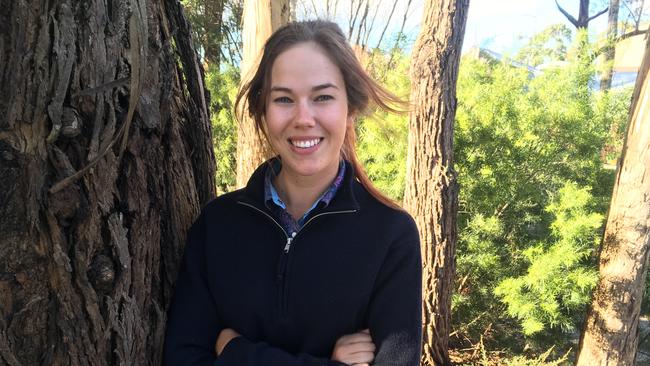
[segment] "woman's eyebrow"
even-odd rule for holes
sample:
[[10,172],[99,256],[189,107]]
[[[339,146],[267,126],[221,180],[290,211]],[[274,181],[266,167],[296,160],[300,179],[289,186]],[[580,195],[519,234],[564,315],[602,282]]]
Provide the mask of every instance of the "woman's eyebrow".
[[[312,91],[317,91],[329,88],[332,88],[339,89],[337,86],[331,83],[323,83],[325,84],[320,84],[313,87],[312,86]],[[292,93],[292,89],[282,86],[274,86],[270,88],[271,93],[272,92],[281,92]]]
[[312,91],[317,91],[328,88],[333,88],[337,89],[339,88],[335,85],[331,83],[324,83],[326,84],[322,84],[312,87]]
[[290,93],[293,91],[289,88],[280,86],[272,86],[270,90],[271,92],[275,91],[282,92]]

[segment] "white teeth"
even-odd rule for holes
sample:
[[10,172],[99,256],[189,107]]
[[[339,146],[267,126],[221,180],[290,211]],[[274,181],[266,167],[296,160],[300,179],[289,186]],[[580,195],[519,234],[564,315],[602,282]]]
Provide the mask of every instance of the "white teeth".
[[301,140],[299,141],[291,140],[291,143],[295,146],[301,148],[309,148],[314,146],[320,142],[320,139],[313,139],[311,140]]

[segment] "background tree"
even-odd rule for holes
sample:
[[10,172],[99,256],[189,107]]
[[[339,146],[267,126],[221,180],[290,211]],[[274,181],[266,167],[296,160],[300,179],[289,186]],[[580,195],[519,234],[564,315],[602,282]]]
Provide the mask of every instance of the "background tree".
[[650,79],[648,73],[650,66],[650,36],[646,43],[644,58],[638,74],[630,112],[628,131],[621,158],[600,253],[600,279],[594,294],[591,308],[588,314],[581,342],[577,365],[635,365],[639,329],[639,316],[645,283],[650,242],[650,180],[648,168],[650,164],[650,105],[646,102],[650,96]]
[[222,18],[225,4],[228,0],[184,0],[183,5],[186,10],[187,17],[192,25],[193,37],[196,44],[196,48],[203,54],[203,58],[206,64],[212,67],[219,67],[222,52],[223,24]]
[[214,197],[214,166],[206,95],[202,80],[202,69],[192,45],[189,28],[178,1],[98,1],[20,2],[1,0],[0,36],[0,259],[0,363],[9,365],[32,364],[65,365],[160,365],[167,306],[188,228],[203,203]]
[[427,0],[425,4],[421,29],[412,53],[411,74],[411,100],[414,107],[410,113],[407,164],[407,181],[404,206],[414,217],[420,231],[423,258],[424,338],[423,361],[425,365],[450,365],[447,349],[451,316],[451,302],[455,265],[457,197],[458,189],[453,164],[453,130],[456,105],[456,86],[458,67],[469,4],[469,0],[451,0],[439,1]]
[[577,19],[571,15],[561,6],[559,4],[557,0],[555,0],[558,10],[578,29],[587,29],[590,21],[607,12],[608,8],[607,7],[604,9],[591,16],[589,14],[589,10],[590,0],[579,0],[579,14]]
[[[244,0],[243,15],[242,19],[243,23],[242,39],[243,43],[243,54],[240,71],[242,84],[246,82],[253,75],[248,75],[251,70],[255,70],[259,56],[268,37],[278,28],[289,21],[291,13],[289,0]],[[271,149],[263,137],[258,134],[252,121],[244,111],[244,117],[237,130],[237,187],[243,187],[257,166],[269,157]]]
[[[617,43],[627,38],[645,33],[645,30],[639,29],[640,24],[643,14],[645,0],[623,0],[623,3],[619,0],[610,0],[608,16],[607,36],[604,48],[602,48],[604,69],[601,76],[600,87],[601,90],[609,90],[611,86],[613,71],[613,64],[615,57]],[[619,13],[622,6],[626,11],[627,16],[622,24],[619,24]]]
[[618,35],[618,17],[620,5],[620,0],[610,0],[609,6],[606,47],[604,51],[604,65],[605,69],[601,78],[600,85],[601,90],[608,90],[611,86],[611,80],[613,73],[613,61],[615,57],[615,40]]
[[[222,0],[223,10],[219,20],[221,29],[205,28],[204,23],[206,2],[213,2],[216,0],[182,0],[188,19],[193,25],[192,29],[196,46],[202,56],[202,64],[206,66],[205,80],[207,89],[210,95],[210,110],[215,158],[217,163],[216,184],[218,194],[233,190],[236,185],[236,158],[237,124],[233,111],[234,98],[240,82],[239,67],[240,69],[242,43],[241,39],[243,0]],[[220,55],[218,59],[207,57],[207,53],[203,51],[210,47],[214,48]],[[221,43],[215,44],[215,39],[221,39]],[[220,34],[204,34],[207,32],[217,32]],[[216,16],[210,13],[210,17]]]
[[[398,46],[398,42],[402,40],[406,23],[413,18],[413,0],[351,0],[347,1],[329,0],[321,2],[310,0],[300,0],[296,2],[300,11],[299,18],[304,19],[321,18],[338,22],[347,35],[348,41],[359,49],[369,52],[382,48],[389,50]],[[394,35],[388,34],[388,29],[393,24],[400,24],[400,30]],[[385,42],[392,42],[394,47],[388,47]],[[403,13],[397,12],[398,8],[403,9]],[[398,19],[399,23],[395,23],[394,19]]]

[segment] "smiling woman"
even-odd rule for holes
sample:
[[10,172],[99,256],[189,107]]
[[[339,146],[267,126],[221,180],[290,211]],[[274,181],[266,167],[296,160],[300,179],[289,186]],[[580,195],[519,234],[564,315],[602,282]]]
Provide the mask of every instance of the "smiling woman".
[[333,180],[337,173],[347,126],[352,123],[354,116],[348,113],[346,90],[341,71],[329,59],[323,50],[315,42],[306,42],[297,45],[280,54],[274,63],[271,72],[271,92],[266,104],[265,121],[269,141],[272,147],[282,157],[282,169],[276,179],[276,187],[283,193],[282,197],[290,212],[299,218],[311,206]]
[[168,364],[258,365],[419,365],[421,343],[421,263],[418,232],[413,220],[407,213],[373,187],[356,158],[354,125],[355,117],[365,112],[371,103],[390,111],[402,102],[371,79],[362,68],[338,26],[328,21],[293,22],[275,32],[267,42],[257,73],[239,94],[237,104],[245,103],[259,131],[264,134],[277,155],[256,169],[245,188],[219,197],[206,206],[192,228],[169,315],[164,358]]

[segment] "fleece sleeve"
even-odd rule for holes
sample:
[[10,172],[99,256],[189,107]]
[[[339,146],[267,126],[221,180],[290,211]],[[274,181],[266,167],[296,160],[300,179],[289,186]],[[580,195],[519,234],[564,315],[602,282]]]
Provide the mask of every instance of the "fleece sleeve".
[[396,365],[403,366],[416,366],[420,364],[422,333],[422,292],[421,288],[422,278],[421,258],[419,240],[414,239],[407,241],[394,243],[387,255],[376,283],[370,305],[368,316],[368,323],[371,336],[377,348],[375,359],[372,365],[379,366]]
[[229,342],[219,357],[215,358],[215,345],[218,334],[226,327],[217,316],[216,307],[211,296],[206,275],[204,248],[205,219],[202,214],[190,230],[181,268],[176,282],[175,289],[168,315],[164,349],[164,364],[169,366],[184,365],[247,366],[346,366],[341,363],[327,359],[319,358],[306,354],[295,355],[262,342],[252,342],[243,337],[237,337]]
[[303,353],[295,355],[275,347],[270,346],[262,342],[252,342],[242,337],[237,337],[230,341],[226,346],[221,354],[217,359],[214,366],[257,366],[261,365],[268,366],[346,366],[345,364],[335,361],[327,359],[319,358]]

